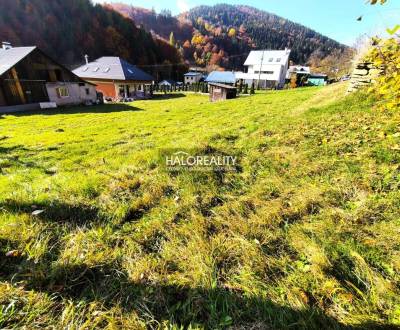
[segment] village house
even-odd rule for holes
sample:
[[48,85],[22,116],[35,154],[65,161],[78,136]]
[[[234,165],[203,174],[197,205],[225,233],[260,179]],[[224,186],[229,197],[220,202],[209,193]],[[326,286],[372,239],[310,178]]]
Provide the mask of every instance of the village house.
[[307,81],[309,76],[311,73],[310,67],[297,65],[291,65],[287,71],[286,80],[286,82],[290,83],[292,87],[299,87],[307,85]]
[[118,101],[128,99],[145,98],[150,96],[150,90],[154,80],[153,77],[135,66],[118,57],[102,57],[90,63],[87,56],[85,56],[86,63],[82,66],[77,68],[73,72],[80,77],[96,85],[97,91],[103,94],[104,99],[112,101]]
[[204,75],[200,72],[189,72],[184,75],[184,81],[185,85],[190,85],[198,83],[202,80],[203,76]]
[[205,81],[208,83],[213,83],[229,85],[234,85],[236,81],[235,75],[233,72],[227,71],[212,71],[208,76]]
[[247,68],[247,72],[236,72],[236,80],[242,80],[244,84],[252,85],[253,83],[261,88],[283,88],[285,83],[286,76],[288,69],[290,52],[289,48],[284,50],[265,50],[251,51],[244,64]]
[[97,102],[97,93],[94,85],[85,81],[77,76],[69,70],[49,57],[36,47],[13,47],[8,43],[3,42],[0,52],[0,112],[9,112],[40,109],[42,107],[66,106],[70,105],[87,104],[91,104]]

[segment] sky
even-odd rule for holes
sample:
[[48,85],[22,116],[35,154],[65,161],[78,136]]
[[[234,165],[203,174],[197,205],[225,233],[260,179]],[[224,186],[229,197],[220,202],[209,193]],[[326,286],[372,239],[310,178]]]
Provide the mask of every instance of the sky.
[[[107,2],[121,2],[140,7],[153,8],[158,12],[163,9],[169,9],[173,14],[177,14],[199,5],[213,5],[218,3],[241,4],[249,5],[278,15],[311,28],[320,33],[352,47],[360,36],[373,36],[377,34],[386,35],[386,28],[393,28],[396,24],[400,24],[400,0],[390,0],[384,6],[380,5],[372,6],[366,3],[368,0],[218,0],[134,0],[91,0],[98,3]],[[356,20],[359,16],[363,16],[362,22]]]

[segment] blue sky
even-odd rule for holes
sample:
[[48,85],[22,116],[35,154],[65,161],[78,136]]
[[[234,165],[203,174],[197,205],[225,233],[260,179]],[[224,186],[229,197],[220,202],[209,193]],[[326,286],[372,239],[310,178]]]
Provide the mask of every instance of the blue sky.
[[[244,4],[253,6],[281,16],[311,28],[325,35],[348,45],[353,45],[359,36],[365,35],[372,36],[378,33],[385,34],[386,27],[394,27],[398,22],[400,25],[400,0],[391,0],[384,6],[379,5],[373,6],[366,4],[366,0],[256,0],[185,0],[172,0],[168,1],[156,0],[92,0],[95,2],[122,2],[141,7],[153,8],[157,11],[164,9],[170,9],[174,15],[199,5],[211,5],[223,2],[233,4]],[[363,14],[363,20],[358,23],[357,18]]]

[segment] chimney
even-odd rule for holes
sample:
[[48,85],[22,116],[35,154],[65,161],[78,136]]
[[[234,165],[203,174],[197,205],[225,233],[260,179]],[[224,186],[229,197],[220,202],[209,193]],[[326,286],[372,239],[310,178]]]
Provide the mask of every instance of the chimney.
[[90,64],[89,63],[89,56],[87,55],[84,56],[85,58],[86,65]]
[[7,42],[3,41],[2,44],[2,48],[3,50],[7,50],[12,48],[12,46],[10,42]]

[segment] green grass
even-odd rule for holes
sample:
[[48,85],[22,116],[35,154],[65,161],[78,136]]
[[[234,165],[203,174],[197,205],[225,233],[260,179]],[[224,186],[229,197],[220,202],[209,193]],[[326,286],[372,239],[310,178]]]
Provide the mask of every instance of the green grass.
[[[387,113],[373,110],[373,100],[361,94],[345,97],[343,84],[327,87],[263,93],[215,104],[209,103],[207,97],[190,94],[120,105],[66,109],[55,112],[0,115],[0,328],[134,329],[143,328],[179,329],[285,329],[400,328],[400,167],[400,112]],[[236,172],[168,172],[160,162],[160,149],[190,149],[238,155],[241,164]],[[31,215],[34,210],[45,210],[41,214]]]

